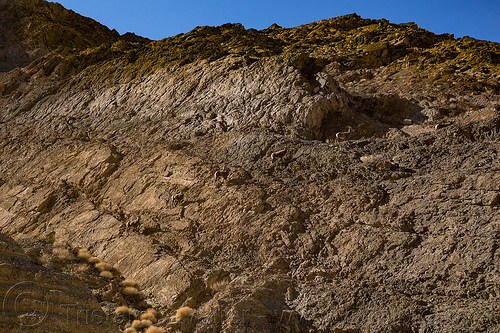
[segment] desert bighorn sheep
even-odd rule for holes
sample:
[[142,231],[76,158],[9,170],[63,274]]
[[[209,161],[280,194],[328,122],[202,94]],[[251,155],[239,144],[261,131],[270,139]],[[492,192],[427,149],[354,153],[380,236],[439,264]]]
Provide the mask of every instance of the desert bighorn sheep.
[[271,153],[271,162],[274,163],[274,161],[282,157],[286,154],[286,147],[285,149],[275,152]]
[[180,192],[179,192],[175,194],[172,194],[171,199],[171,203],[172,207],[174,207],[178,205],[181,201],[183,198],[183,194]]
[[221,178],[222,178],[224,182],[226,180],[229,173],[229,169],[224,166],[223,166],[222,170],[217,170],[214,174],[214,185],[216,185],[220,177]]
[[347,125],[348,131],[344,132],[337,132],[335,135],[335,141],[336,143],[340,140],[339,139],[343,140],[347,138],[352,131],[352,127]]

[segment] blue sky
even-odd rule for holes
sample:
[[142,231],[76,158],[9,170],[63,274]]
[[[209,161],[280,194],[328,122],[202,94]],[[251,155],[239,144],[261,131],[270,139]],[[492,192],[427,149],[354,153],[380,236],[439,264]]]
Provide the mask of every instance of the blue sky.
[[284,27],[291,27],[355,12],[364,18],[387,18],[391,23],[414,22],[421,27],[435,33],[453,33],[456,37],[469,36],[479,39],[500,42],[500,0],[435,0],[431,1],[425,0],[402,1],[386,0],[379,1],[373,0],[302,1],[292,0],[287,1],[257,0],[250,1],[244,0],[178,0],[174,1],[166,0],[58,0],[62,5],[83,15],[92,18],[122,34],[126,32],[133,32],[139,35],[153,39],[160,39],[189,31],[198,26],[210,25],[214,26],[226,23],[241,23],[247,28],[263,29],[274,23]]

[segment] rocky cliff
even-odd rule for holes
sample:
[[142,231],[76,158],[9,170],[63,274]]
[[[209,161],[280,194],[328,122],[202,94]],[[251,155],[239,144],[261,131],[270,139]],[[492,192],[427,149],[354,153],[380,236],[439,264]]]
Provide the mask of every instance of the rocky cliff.
[[[293,28],[270,27],[259,32],[234,23],[216,27],[199,27],[190,32],[155,42],[129,34],[121,36],[58,5],[42,1],[0,2],[1,15],[17,24],[4,24],[0,80],[0,231],[15,238],[44,239],[49,236],[88,249],[140,285],[145,304],[119,298],[100,299],[105,310],[124,305],[139,308],[153,306],[164,314],[158,325],[171,332],[405,332],[498,331],[500,327],[500,253],[498,249],[500,214],[500,44],[430,33],[411,23],[396,25],[384,20],[368,20],[353,14]],[[169,318],[183,305],[196,310],[190,318]],[[68,34],[49,42],[40,36],[61,36],[61,30]]]

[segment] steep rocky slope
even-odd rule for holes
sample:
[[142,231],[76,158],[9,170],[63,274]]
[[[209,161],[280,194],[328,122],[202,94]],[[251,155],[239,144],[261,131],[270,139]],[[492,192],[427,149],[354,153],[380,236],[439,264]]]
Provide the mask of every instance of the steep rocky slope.
[[24,66],[52,51],[57,50],[58,55],[68,55],[76,51],[99,45],[116,39],[120,36],[116,31],[112,31],[94,21],[67,10],[59,4],[38,0],[0,0],[0,32],[2,37],[0,41],[0,71],[4,72],[15,68]]
[[[45,1],[9,2],[9,6],[40,14],[43,8],[57,8],[48,30],[64,28],[84,36],[68,49],[66,37],[21,62],[3,61],[0,77],[0,185],[0,231],[16,238],[44,239],[49,235],[89,249],[125,275],[139,282],[149,304],[161,309],[168,316],[160,324],[170,332],[404,332],[499,331],[500,325],[499,293],[500,153],[500,45],[468,38],[455,39],[450,35],[435,35],[412,24],[395,25],[383,20],[365,20],[354,14],[293,28],[270,27],[262,31],[246,30],[239,24],[197,28],[188,33],[154,42],[131,35],[119,36],[103,27],[98,37],[89,37],[84,28],[98,24],[84,18],[79,25],[70,25],[65,17],[73,14]],[[177,321],[167,318],[183,305],[196,309],[194,316]],[[28,37],[19,37],[29,51],[37,49],[40,38],[28,29]],[[36,27],[46,16],[41,15],[32,21]],[[336,132],[350,132],[337,141]],[[450,125],[436,131],[435,124]]]

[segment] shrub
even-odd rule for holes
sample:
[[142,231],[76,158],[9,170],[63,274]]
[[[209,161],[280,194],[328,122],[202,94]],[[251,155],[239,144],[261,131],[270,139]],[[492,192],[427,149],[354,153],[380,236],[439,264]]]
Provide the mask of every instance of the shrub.
[[126,287],[122,289],[122,294],[131,296],[133,295],[137,295],[139,293],[137,288],[133,287]]
[[126,279],[121,282],[121,284],[125,287],[132,287],[137,288],[138,286],[138,285],[134,280],[130,279]]
[[125,333],[136,333],[137,331],[135,328],[131,327],[127,328],[122,332]]
[[156,309],[152,308],[148,308],[145,312],[147,313],[151,313],[152,314],[156,317],[158,317],[158,311]]
[[154,323],[155,321],[156,323],[156,317],[154,313],[146,311],[140,315],[140,319],[143,320],[149,320]]
[[134,320],[131,324],[131,325],[134,329],[138,329],[139,325],[140,327],[141,320]]
[[109,271],[102,271],[100,274],[100,276],[108,279],[112,279],[113,277],[113,273]]
[[152,315],[156,318],[158,318],[158,311],[154,310],[156,309],[150,308],[145,311],[144,312],[144,313],[148,313]]
[[112,265],[109,264],[104,262],[99,262],[94,265],[98,270],[102,272],[103,271],[111,271],[113,269]]
[[78,249],[77,253],[77,257],[85,260],[89,260],[92,256],[92,254],[86,249]]
[[190,317],[194,314],[194,310],[192,308],[188,307],[182,307],[178,309],[175,316],[176,320],[177,321],[181,320],[181,319]]
[[135,310],[126,306],[121,306],[115,309],[115,314],[119,315],[132,317],[134,318],[136,317],[136,313]]
[[101,259],[97,257],[94,256],[90,258],[89,257],[88,262],[91,264],[96,264],[101,262]]
[[131,326],[137,330],[141,330],[149,327],[153,325],[153,324],[151,321],[147,320],[134,320],[131,325]]
[[146,333],[163,333],[166,331],[162,328],[154,326],[150,326],[145,332]]

